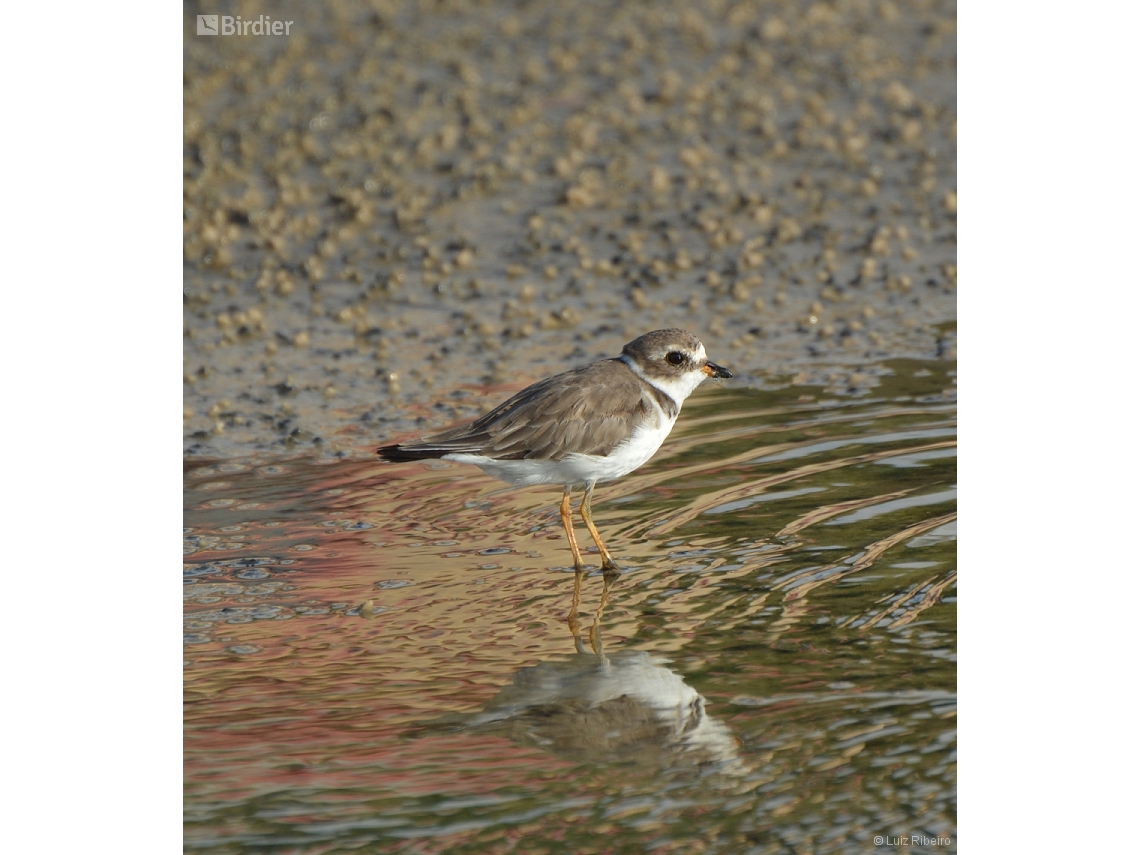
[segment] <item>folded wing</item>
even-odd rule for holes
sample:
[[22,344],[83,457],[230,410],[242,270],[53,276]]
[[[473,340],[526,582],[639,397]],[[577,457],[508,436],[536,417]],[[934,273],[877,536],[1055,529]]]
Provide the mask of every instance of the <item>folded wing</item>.
[[[605,455],[629,436],[631,426],[653,410],[650,395],[653,390],[618,360],[607,360],[549,378],[526,388],[476,421],[418,440],[384,447],[378,450],[381,457],[391,460],[435,458],[457,453],[475,454],[502,460],[534,459],[539,460],[559,460],[569,454]],[[630,409],[630,401],[637,401],[635,408]]]

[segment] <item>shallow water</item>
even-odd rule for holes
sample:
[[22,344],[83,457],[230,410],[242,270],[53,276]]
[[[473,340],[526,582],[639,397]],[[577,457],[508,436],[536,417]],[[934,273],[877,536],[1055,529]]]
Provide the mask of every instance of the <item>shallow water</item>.
[[596,571],[582,585],[576,641],[567,624],[576,582],[557,513],[558,489],[511,489],[461,464],[263,458],[187,463],[185,527],[185,842],[189,852],[381,852],[867,852],[877,836],[908,839],[912,852],[956,850],[956,479],[953,363],[896,361],[871,396],[841,397],[802,387],[773,391],[703,388],[688,402],[670,439],[644,468],[595,494],[595,519],[625,572],[610,588]]

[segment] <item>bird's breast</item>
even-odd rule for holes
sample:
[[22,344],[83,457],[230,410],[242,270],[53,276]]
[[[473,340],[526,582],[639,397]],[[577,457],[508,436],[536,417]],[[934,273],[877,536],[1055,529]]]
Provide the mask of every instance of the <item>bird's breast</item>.
[[628,439],[617,445],[609,454],[602,458],[605,475],[596,480],[602,481],[615,479],[635,470],[645,463],[654,455],[670,432],[675,420],[658,413],[658,418],[649,420],[634,430]]

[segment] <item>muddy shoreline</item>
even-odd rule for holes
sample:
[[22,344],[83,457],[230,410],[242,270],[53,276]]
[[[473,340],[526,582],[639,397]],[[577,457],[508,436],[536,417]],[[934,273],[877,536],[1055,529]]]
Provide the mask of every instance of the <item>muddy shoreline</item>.
[[815,384],[836,395],[869,394],[892,358],[956,358],[956,9],[953,3],[729,4],[591,4],[572,7],[462,3],[273,4],[273,17],[295,21],[289,37],[186,38],[184,58],[184,455],[216,459],[263,452],[355,456],[373,442],[476,415],[524,383],[619,351],[623,343],[649,329],[678,325],[690,330],[749,387]]

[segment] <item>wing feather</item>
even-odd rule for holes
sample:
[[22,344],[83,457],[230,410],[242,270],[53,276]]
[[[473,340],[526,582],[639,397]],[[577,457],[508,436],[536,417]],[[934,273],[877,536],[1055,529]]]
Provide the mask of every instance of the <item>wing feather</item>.
[[[389,456],[437,457],[453,453],[477,454],[496,459],[540,459],[559,460],[570,454],[605,455],[629,436],[631,419],[650,413],[653,389],[617,360],[605,360],[534,383],[476,421],[419,440],[386,448]],[[623,370],[614,370],[617,362]]]

